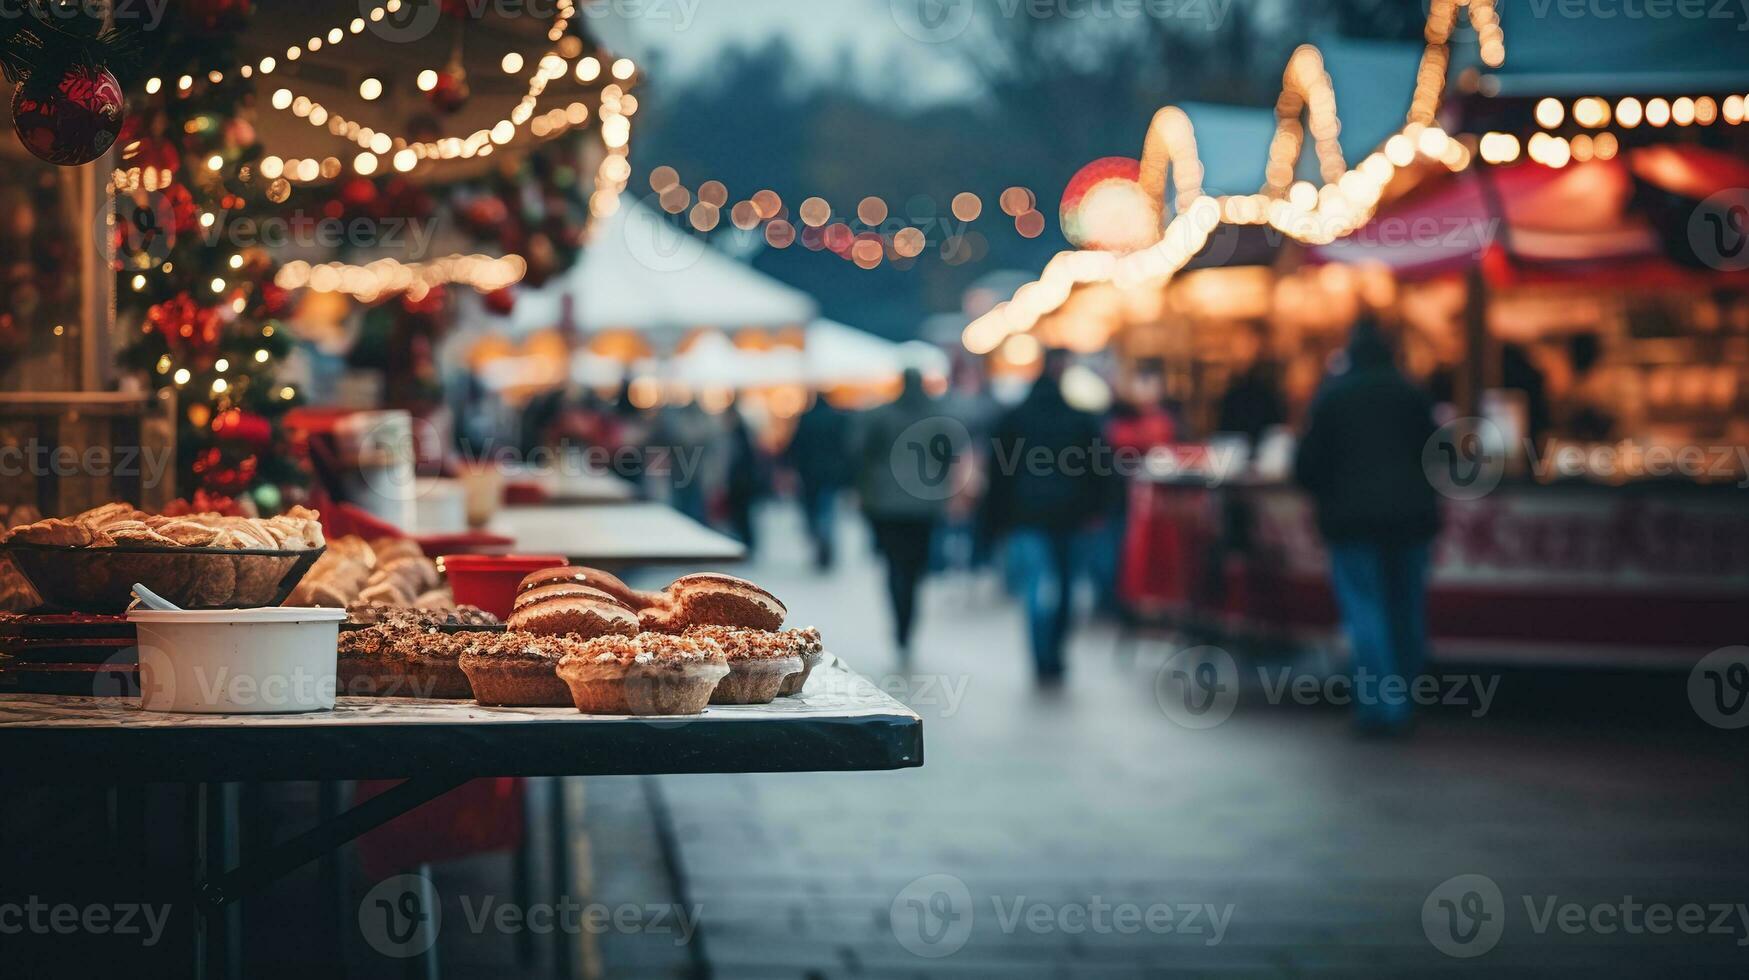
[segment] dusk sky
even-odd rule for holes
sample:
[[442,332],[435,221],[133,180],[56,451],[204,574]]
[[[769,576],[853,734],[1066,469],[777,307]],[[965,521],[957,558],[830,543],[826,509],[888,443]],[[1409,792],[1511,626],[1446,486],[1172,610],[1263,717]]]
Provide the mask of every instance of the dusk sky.
[[608,43],[641,58],[662,57],[664,74],[687,79],[708,71],[722,51],[740,45],[757,46],[776,36],[786,39],[802,58],[823,73],[840,70],[840,59],[851,54],[856,79],[868,86],[896,84],[895,89],[909,100],[931,101],[961,97],[977,84],[960,64],[952,44],[929,43],[907,34],[900,21],[911,0],[832,0],[831,4],[810,5],[788,0],[629,0],[600,7],[612,14],[593,20],[593,26]]

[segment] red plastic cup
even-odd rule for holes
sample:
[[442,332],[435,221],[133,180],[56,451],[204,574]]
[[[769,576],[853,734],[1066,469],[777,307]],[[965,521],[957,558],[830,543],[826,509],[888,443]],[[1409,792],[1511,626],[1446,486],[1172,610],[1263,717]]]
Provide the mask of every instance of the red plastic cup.
[[529,574],[544,569],[565,566],[568,560],[557,556],[530,556],[458,554],[444,556],[441,561],[447,574],[450,587],[458,604],[476,606],[502,619],[509,618],[520,582]]

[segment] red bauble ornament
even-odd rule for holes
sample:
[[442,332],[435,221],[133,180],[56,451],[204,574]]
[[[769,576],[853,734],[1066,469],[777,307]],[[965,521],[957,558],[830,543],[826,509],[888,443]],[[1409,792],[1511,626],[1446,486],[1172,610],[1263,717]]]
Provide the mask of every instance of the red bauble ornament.
[[516,296],[511,288],[503,288],[483,295],[483,302],[486,310],[495,316],[506,317],[513,313],[516,302]]
[[264,281],[258,285],[259,308],[262,314],[270,318],[283,316],[289,311],[291,304],[291,292],[270,281]]
[[13,125],[23,145],[35,156],[58,166],[79,166],[100,158],[114,144],[124,121],[124,101],[120,84],[106,68],[75,64],[53,79],[39,73],[16,88],[12,103]]
[[216,437],[241,444],[256,452],[264,451],[272,440],[273,432],[271,421],[261,415],[236,409],[231,409],[214,415],[210,428]]
[[434,86],[424,94],[437,110],[445,114],[454,114],[466,105],[471,93],[466,73],[460,66],[450,66],[440,71]]
[[340,199],[348,209],[355,213],[365,213],[378,197],[378,191],[374,182],[362,177],[355,177],[344,183],[340,190]]
[[475,234],[483,236],[501,233],[510,217],[509,208],[501,198],[488,194],[474,199],[466,204],[462,210],[462,217],[464,221]]
[[167,346],[180,361],[194,361],[194,366],[203,368],[215,358],[221,330],[221,314],[217,309],[200,307],[186,292],[175,297],[153,306],[147,310],[147,323],[163,336]]

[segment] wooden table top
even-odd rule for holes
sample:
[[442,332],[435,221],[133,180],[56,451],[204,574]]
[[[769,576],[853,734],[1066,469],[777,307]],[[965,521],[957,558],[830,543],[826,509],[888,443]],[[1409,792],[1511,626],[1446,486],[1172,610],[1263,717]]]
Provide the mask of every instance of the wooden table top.
[[801,695],[760,706],[711,706],[700,716],[655,718],[584,715],[573,709],[493,708],[466,701],[428,701],[343,697],[334,711],[292,715],[206,715],[143,712],[135,699],[16,694],[0,695],[0,780],[96,783],[265,781],[402,778],[435,773],[484,777],[749,772],[886,770],[922,766],[922,726],[918,715],[830,656],[815,669]]
[[577,564],[603,566],[676,565],[709,566],[739,562],[745,557],[745,548],[735,539],[706,527],[663,504],[645,502],[592,505],[550,505],[504,508],[494,517],[489,529],[516,539],[515,551],[522,554],[560,554]]

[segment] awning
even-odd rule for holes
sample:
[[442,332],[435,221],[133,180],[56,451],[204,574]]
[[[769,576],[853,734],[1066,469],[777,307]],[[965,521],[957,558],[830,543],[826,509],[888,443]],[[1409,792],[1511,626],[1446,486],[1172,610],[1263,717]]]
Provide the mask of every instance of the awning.
[[575,325],[587,332],[632,331],[650,335],[666,347],[695,330],[777,329],[806,326],[818,313],[812,297],[716,250],[700,238],[681,229],[628,197],[615,215],[600,222],[576,267],[539,290],[519,290],[514,319],[518,331],[555,327],[562,318],[562,296],[573,296]]
[[1738,276],[1695,261],[1690,251],[1677,248],[1686,230],[1670,231],[1668,217],[1644,171],[1689,193],[1742,186],[1744,163],[1693,147],[1659,146],[1634,151],[1629,157],[1575,163],[1559,169],[1528,161],[1505,167],[1475,167],[1431,179],[1346,238],[1310,249],[1312,263],[1379,264],[1401,279],[1426,279],[1482,267],[1490,282],[1597,282],[1619,287],[1705,283]]

